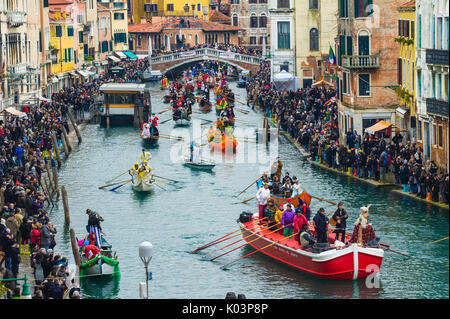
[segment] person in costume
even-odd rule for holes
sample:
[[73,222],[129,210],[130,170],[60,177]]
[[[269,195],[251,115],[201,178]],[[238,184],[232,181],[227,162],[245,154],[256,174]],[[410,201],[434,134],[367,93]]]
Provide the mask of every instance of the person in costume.
[[360,209],[361,213],[354,225],[354,229],[349,243],[357,243],[358,245],[373,246],[378,246],[379,238],[376,237],[374,229],[372,225],[368,222],[369,218],[369,209],[371,205],[366,206],[368,207],[361,207]]
[[268,199],[270,198],[270,191],[268,187],[269,185],[266,183],[264,183],[262,187],[257,191],[256,197],[258,201],[259,207],[259,219],[262,219],[264,214],[264,209]]

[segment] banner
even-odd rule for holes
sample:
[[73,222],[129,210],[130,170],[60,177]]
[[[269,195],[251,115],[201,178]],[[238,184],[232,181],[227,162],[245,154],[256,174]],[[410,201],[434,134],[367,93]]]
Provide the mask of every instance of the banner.
[[219,57],[233,59],[235,58],[235,54],[234,53],[226,52],[221,52],[219,55]]

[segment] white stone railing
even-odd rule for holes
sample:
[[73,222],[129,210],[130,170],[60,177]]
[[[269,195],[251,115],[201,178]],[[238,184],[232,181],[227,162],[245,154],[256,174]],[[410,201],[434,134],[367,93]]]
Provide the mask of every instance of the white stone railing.
[[173,61],[181,60],[186,59],[192,57],[206,56],[213,57],[223,60],[240,61],[246,63],[255,65],[259,65],[261,61],[263,61],[262,57],[247,55],[226,51],[209,48],[201,48],[188,51],[169,54],[153,57],[151,57],[150,61],[152,65]]
[[13,11],[8,11],[7,14],[7,18],[8,24],[12,27],[16,27],[21,25],[25,23],[26,19],[25,17],[26,13],[25,12]]

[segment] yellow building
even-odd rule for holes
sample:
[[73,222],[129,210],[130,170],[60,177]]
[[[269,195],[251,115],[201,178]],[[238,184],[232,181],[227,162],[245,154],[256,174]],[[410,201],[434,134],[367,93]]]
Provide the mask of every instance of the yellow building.
[[73,71],[75,62],[74,59],[74,30],[72,22],[67,17],[65,12],[54,12],[54,18],[50,18],[50,43],[49,48],[52,53],[51,72],[53,74],[60,74]]
[[414,40],[415,36],[415,0],[411,0],[397,7],[398,15],[398,36],[395,40],[399,45],[398,72],[398,82],[399,86],[396,91],[400,98],[401,108],[397,110],[397,124],[401,129],[408,130],[410,134],[410,137],[414,136],[415,120],[415,106],[416,102],[415,89],[415,44]]
[[141,19],[150,20],[152,16],[197,16],[202,19],[206,16],[209,8],[209,0],[130,0],[131,23],[137,24],[141,23]]
[[113,51],[119,51],[128,50],[128,17],[127,2],[124,0],[115,0],[114,2],[102,3],[102,5],[110,9],[111,13],[111,30],[113,41]]

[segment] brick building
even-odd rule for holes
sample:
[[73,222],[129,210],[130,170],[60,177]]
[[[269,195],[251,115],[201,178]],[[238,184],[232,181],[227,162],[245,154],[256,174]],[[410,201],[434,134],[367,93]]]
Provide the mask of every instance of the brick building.
[[338,36],[336,40],[336,51],[338,66],[337,72],[338,80],[338,95],[340,135],[342,142],[345,134],[348,130],[356,130],[358,134],[363,134],[365,129],[373,125],[379,120],[383,120],[394,123],[396,110],[399,105],[399,99],[394,89],[398,84],[397,73],[398,45],[394,40],[397,36],[397,29],[398,13],[396,9],[403,1],[393,0],[339,0]]

